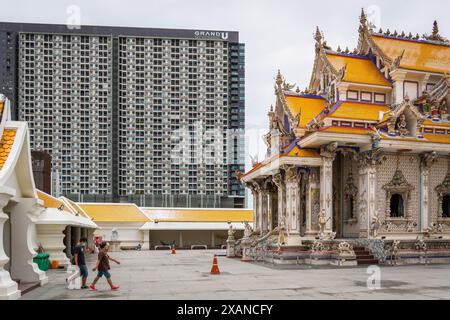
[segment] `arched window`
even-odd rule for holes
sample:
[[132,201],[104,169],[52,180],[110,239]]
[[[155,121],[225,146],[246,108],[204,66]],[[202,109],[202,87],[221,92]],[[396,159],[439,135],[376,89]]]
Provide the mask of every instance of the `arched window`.
[[448,194],[444,196],[442,200],[442,217],[446,218],[450,218],[450,194],[449,196]]
[[393,217],[404,217],[404,203],[402,195],[401,195],[397,193],[395,194],[393,194],[390,199],[390,216]]

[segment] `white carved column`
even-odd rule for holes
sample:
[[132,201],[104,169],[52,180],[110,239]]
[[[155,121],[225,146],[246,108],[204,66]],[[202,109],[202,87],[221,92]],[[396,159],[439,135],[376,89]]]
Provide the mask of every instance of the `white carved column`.
[[404,98],[404,81],[406,76],[406,72],[398,70],[397,70],[391,74],[392,79],[394,88],[393,89],[393,95],[394,93],[392,104],[399,104],[403,102]]
[[[315,227],[313,221],[313,217],[315,210],[315,206],[314,199],[316,191],[319,187],[319,179],[316,168],[310,168],[310,171],[308,175],[308,184],[306,190],[307,190],[306,199],[307,203],[306,210],[306,225],[305,236],[314,236],[315,238],[316,232],[314,231]],[[321,209],[317,208],[317,211]],[[317,205],[320,206],[320,203]]]
[[286,221],[286,186],[284,178],[284,174],[281,172],[273,177],[273,181],[277,187],[278,189],[278,226],[280,226],[282,222],[282,221]]
[[421,209],[420,216],[420,230],[423,231],[428,228],[430,223],[429,219],[430,215],[430,188],[429,173],[433,163],[437,160],[437,152],[428,152],[420,155],[421,162],[420,163],[420,168],[421,182],[419,186],[421,189],[421,197],[419,201],[421,202],[420,209]]
[[259,223],[261,232],[261,236],[267,233],[268,229],[268,194],[269,196],[268,190],[265,185],[262,185],[259,194],[259,202],[260,206],[259,217]]
[[81,227],[71,227],[74,228],[75,232],[74,233],[75,239],[72,239],[72,240],[75,245],[78,244],[81,237]]
[[49,282],[45,272],[39,269],[36,263],[33,262],[33,258],[38,254],[34,249],[34,243],[33,238],[36,228],[35,224],[39,216],[44,209],[38,202],[38,200],[33,198],[20,198],[15,205],[11,206],[11,242],[13,245],[11,252],[11,276],[15,279],[19,279],[23,282],[38,282],[41,286]]
[[65,253],[67,258],[70,259],[71,259],[72,255],[72,249],[71,251],[72,245],[72,227],[70,226],[65,226],[64,232],[65,236],[64,240],[65,246]]
[[261,213],[262,208],[261,199],[261,187],[259,183],[255,182],[251,185],[252,195],[253,193],[254,207],[254,217],[253,224],[254,224],[253,228],[256,233],[261,233],[261,226],[260,224],[261,220],[260,218],[262,214]]
[[142,234],[142,245],[141,249],[143,250],[147,250],[151,249],[149,247],[150,238],[149,237],[149,230],[141,230]]
[[286,184],[286,215],[285,224],[287,236],[287,245],[301,245],[299,218],[300,211],[299,202],[300,197],[299,190],[299,177],[298,168],[294,166],[289,166],[291,167],[287,167],[285,180]]
[[[66,234],[67,249],[64,243],[64,235],[63,231],[66,229],[66,225],[60,225],[38,224],[37,227],[37,242],[41,244],[46,252],[50,255],[49,259],[59,261],[59,264],[66,267],[70,265],[70,260],[64,252],[65,249],[69,251],[70,251],[70,235],[68,239]],[[70,231],[67,233],[70,234]]]
[[360,229],[359,233],[361,237],[369,237],[370,233],[370,227],[373,217],[377,216],[376,205],[376,195],[377,165],[381,163],[380,151],[379,149],[375,149],[364,152],[359,155],[359,187],[358,185],[359,195],[358,204],[359,218],[358,218]]
[[16,282],[12,280],[9,272],[4,269],[5,265],[9,262],[9,258],[5,252],[3,240],[4,224],[8,220],[8,216],[3,211],[3,209],[8,203],[12,196],[13,197],[15,192],[8,188],[0,187],[0,300],[7,300],[18,299],[21,295]]
[[322,166],[320,169],[320,182],[321,204],[321,210],[325,210],[325,216],[327,220],[324,229],[324,233],[329,234],[334,230],[332,230],[333,220],[333,184],[332,186],[333,178],[333,163],[335,156],[338,143],[334,142],[327,145],[321,147],[321,154],[323,162]]

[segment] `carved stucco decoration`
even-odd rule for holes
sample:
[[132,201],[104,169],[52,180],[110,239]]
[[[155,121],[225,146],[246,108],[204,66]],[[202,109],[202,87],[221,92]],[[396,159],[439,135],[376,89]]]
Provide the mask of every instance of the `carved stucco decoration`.
[[450,195],[450,170],[445,177],[442,183],[435,188],[436,193],[437,191],[438,199],[438,219],[445,219],[445,217],[443,217],[443,208],[442,208],[444,196],[449,195]]
[[416,136],[420,137],[421,128],[422,128],[425,118],[409,98],[408,96],[405,96],[404,101],[393,108],[388,114],[389,117],[387,122],[388,134],[391,135],[395,135],[406,136],[411,134],[407,128],[407,121],[405,112],[410,112],[416,120]]
[[404,208],[405,218],[409,217],[409,205],[410,193],[415,187],[409,183],[404,176],[403,172],[397,168],[390,182],[389,182],[382,187],[386,192],[386,217],[387,219],[391,218],[390,213],[390,202],[391,196],[395,194],[399,194],[402,196],[404,203]]
[[338,144],[337,142],[333,142],[322,146],[320,151],[320,155],[323,157],[332,159],[333,161],[334,159],[336,154],[337,146],[338,148]]
[[346,201],[352,200],[352,211],[347,217],[346,222],[349,223],[354,223],[357,221],[356,216],[357,201],[358,195],[358,189],[354,183],[354,181],[353,174],[350,172],[347,178],[346,183],[344,187],[344,197]]

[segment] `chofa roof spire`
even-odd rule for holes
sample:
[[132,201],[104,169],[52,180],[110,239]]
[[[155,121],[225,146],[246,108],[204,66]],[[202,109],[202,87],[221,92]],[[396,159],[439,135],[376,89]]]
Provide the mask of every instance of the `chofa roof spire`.
[[440,42],[449,43],[449,40],[439,34],[439,29],[437,21],[436,20],[433,22],[433,26],[431,35],[424,34],[423,37],[423,38],[427,40]]

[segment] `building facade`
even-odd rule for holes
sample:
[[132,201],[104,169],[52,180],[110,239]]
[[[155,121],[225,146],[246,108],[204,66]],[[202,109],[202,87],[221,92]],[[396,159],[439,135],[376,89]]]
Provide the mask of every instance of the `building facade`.
[[169,206],[226,207],[243,206],[245,191],[234,175],[236,170],[243,170],[245,106],[244,84],[245,52],[236,32],[83,26],[76,28],[59,25],[0,23],[0,41],[6,42],[0,53],[0,86],[11,98],[13,115],[29,123],[32,149],[49,151],[52,157],[52,194],[63,195],[78,201],[131,201],[143,206]]
[[303,92],[286,82],[279,72],[276,78],[275,91],[275,107],[270,106],[269,117],[270,130],[264,137],[267,147],[267,157],[239,178],[253,192],[255,217],[254,232],[242,240],[245,256],[261,243],[280,247],[289,246],[298,248],[297,260],[313,263],[318,260],[340,263],[342,255],[355,258],[350,247],[363,245],[373,250],[377,245],[379,261],[403,252],[406,261],[422,261],[423,252],[436,252],[435,258],[449,259],[448,244],[450,237],[450,172],[450,98],[448,74],[450,70],[450,46],[448,40],[441,36],[436,21],[431,34],[422,37],[387,31],[374,31],[363,11],[360,20],[358,47],[352,52],[330,49],[318,28],[315,35],[316,54],[310,86]]

